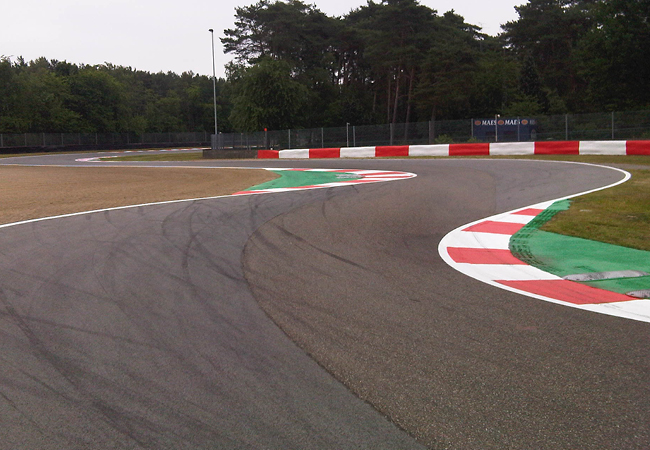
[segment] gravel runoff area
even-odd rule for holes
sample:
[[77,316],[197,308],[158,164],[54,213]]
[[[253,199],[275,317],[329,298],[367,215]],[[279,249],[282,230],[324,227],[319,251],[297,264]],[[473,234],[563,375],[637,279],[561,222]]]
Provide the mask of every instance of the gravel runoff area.
[[0,224],[4,224],[45,217],[107,208],[164,201],[228,195],[276,178],[277,174],[264,170],[256,170],[200,168],[153,168],[131,167],[74,167],[0,166]]

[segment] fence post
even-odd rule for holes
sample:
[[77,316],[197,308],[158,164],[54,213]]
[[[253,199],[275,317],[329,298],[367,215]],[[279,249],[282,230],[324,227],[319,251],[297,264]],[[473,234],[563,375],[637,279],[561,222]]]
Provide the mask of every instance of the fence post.
[[568,123],[568,114],[565,114],[565,140],[569,141]]
[[433,144],[435,141],[435,120],[430,120],[429,123],[429,144]]
[[4,147],[3,140],[3,136],[0,132],[0,147]]
[[288,133],[288,149],[291,149],[291,131],[289,128]]
[[356,126],[353,126],[353,147],[356,147]]
[[346,122],[346,147],[350,147],[349,134],[349,122]]
[[614,140],[615,138],[615,126],[614,115],[614,111],[612,111],[611,116],[611,123],[612,135],[611,139]]
[[390,138],[389,145],[391,146],[393,145],[394,137],[394,124],[390,122],[389,127]]

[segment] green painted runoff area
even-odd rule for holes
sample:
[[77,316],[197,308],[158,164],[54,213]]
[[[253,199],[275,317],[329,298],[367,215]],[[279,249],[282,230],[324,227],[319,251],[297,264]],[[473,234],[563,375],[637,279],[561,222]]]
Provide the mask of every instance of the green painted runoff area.
[[360,176],[350,173],[331,172],[309,171],[281,170],[272,170],[281,177],[246,189],[248,191],[281,188],[286,188],[310,186],[328,183],[333,183],[348,180],[360,179]]
[[[569,275],[611,271],[634,270],[650,273],[650,252],[639,250],[543,231],[538,229],[558,212],[568,209],[571,201],[563,200],[556,203],[539,215],[512,237],[510,241],[510,250],[519,259],[542,270],[561,277]],[[650,276],[629,278],[619,278],[584,282],[580,283],[610,291],[624,294],[629,292],[650,289]]]

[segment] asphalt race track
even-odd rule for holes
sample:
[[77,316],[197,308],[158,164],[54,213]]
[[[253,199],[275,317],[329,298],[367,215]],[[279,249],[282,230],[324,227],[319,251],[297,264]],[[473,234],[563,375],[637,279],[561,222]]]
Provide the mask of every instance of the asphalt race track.
[[[418,174],[413,180],[286,193],[230,197],[115,210],[0,228],[0,445],[2,449],[105,449],[109,448],[196,449],[404,449],[414,448],[501,449],[647,448],[650,441],[650,327],[645,323],[582,311],[521,296],[473,280],[447,266],[438,255],[437,244],[447,232],[463,224],[501,212],[610,184],[622,178],[621,173],[594,166],[514,160],[384,160],[231,161],[172,163],[193,166],[306,167],[402,170]],[[0,163],[75,165],[80,155],[0,159]]]

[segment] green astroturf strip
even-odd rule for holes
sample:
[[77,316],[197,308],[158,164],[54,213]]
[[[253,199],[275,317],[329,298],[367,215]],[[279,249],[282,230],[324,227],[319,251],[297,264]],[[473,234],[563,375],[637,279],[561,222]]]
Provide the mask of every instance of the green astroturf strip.
[[[539,230],[542,225],[560,211],[568,208],[569,200],[557,202],[514,235],[510,241],[510,250],[519,259],[531,265],[561,277],[567,275],[598,272],[629,270],[637,270],[650,273],[650,252],[623,247]],[[634,278],[623,278],[585,282],[584,284],[615,292],[622,293],[638,290],[650,289],[650,276]]]
[[309,186],[320,184],[331,183],[347,180],[361,179],[361,176],[349,173],[319,172],[281,170],[275,171],[271,171],[281,176],[278,178],[246,189],[247,191],[280,188],[287,188]]

